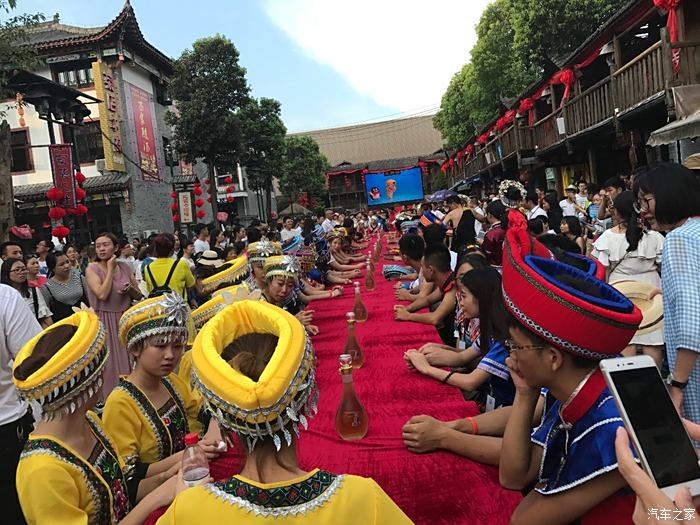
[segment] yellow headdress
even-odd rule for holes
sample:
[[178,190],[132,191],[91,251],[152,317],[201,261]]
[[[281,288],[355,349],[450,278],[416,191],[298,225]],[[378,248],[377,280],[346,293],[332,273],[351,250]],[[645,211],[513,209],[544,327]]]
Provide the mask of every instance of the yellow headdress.
[[220,266],[221,270],[213,275],[202,280],[202,289],[205,294],[209,294],[223,286],[229,286],[238,284],[245,280],[249,273],[249,270],[246,257],[242,256],[227,262]]
[[263,239],[259,241],[249,244],[247,251],[248,260],[250,264],[263,263],[269,257],[278,255],[282,255],[282,247],[280,243],[272,242],[267,239]]
[[192,312],[192,319],[197,330],[200,330],[204,325],[207,322],[228,305],[234,302],[246,299],[255,300],[259,300],[261,296],[260,290],[250,291],[246,285],[242,284],[215,291],[211,299],[203,304]]
[[264,266],[265,279],[268,280],[275,276],[281,276],[293,278],[297,281],[300,277],[301,269],[296,257],[289,255],[284,255],[280,256],[272,256],[267,259]]
[[97,315],[92,311],[87,309],[78,311],[74,314],[46,328],[27,343],[16,357],[14,364],[15,369],[31,356],[41,338],[61,326],[74,326],[77,330],[70,340],[44,364],[27,378],[23,380],[13,378],[16,387],[23,399],[35,401],[42,405],[43,419],[50,420],[61,413],[72,413],[98,391],[102,384],[102,373],[109,351],[105,345],[106,333]]
[[[281,447],[282,439],[290,446],[292,439],[290,428],[298,435],[298,423],[307,428],[307,418],[316,414],[318,397],[314,373],[314,351],[303,326],[289,313],[268,303],[245,300],[229,305],[206,324],[197,336],[192,351],[193,383],[205,398],[209,410],[223,427],[245,438],[250,451],[260,439],[271,437],[278,451]],[[278,337],[276,349],[257,382],[231,367],[220,355],[237,338],[254,333],[270,334]]]
[[194,328],[190,314],[190,309],[179,294],[173,292],[147,299],[128,309],[122,316],[119,323],[119,336],[120,342],[127,350],[131,350],[136,344],[152,336],[159,336],[164,341],[188,341],[189,337],[194,337]]

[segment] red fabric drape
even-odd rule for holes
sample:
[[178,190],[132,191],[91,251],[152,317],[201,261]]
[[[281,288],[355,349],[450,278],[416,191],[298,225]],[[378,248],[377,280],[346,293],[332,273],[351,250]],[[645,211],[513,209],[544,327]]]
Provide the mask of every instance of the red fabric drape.
[[[654,0],[654,5],[658,8],[668,11],[667,27],[669,31],[670,42],[674,43],[678,41],[678,30],[677,9],[681,3],[681,0]],[[672,52],[672,64],[674,73],[678,73],[680,69],[680,49],[674,49]]]
[[[318,361],[316,376],[321,393],[318,415],[310,421],[309,431],[303,432],[298,444],[301,469],[319,467],[337,473],[349,473],[372,477],[416,524],[505,525],[522,497],[518,492],[504,490],[499,485],[497,468],[482,465],[444,451],[419,455],[408,452],[401,439],[401,428],[412,415],[426,414],[445,420],[477,414],[475,403],[464,401],[458,389],[443,385],[406,368],[402,356],[407,348],[416,348],[429,341],[439,341],[435,327],[413,323],[399,323],[393,320],[394,283],[384,281],[379,264],[375,271],[376,289],[370,293],[362,289],[362,298],[369,314],[368,322],[357,324],[357,336],[366,358],[364,367],[353,373],[356,391],[369,416],[369,431],[365,438],[357,442],[344,442],[335,431],[335,412],[339,403],[342,387],[338,371],[338,358],[346,338],[345,313],[352,310],[354,296],[350,286],[340,298],[312,303],[320,334],[312,338]],[[218,479],[229,477],[241,468],[240,454],[231,452],[211,464],[211,475]],[[158,513],[145,522],[153,525]]]

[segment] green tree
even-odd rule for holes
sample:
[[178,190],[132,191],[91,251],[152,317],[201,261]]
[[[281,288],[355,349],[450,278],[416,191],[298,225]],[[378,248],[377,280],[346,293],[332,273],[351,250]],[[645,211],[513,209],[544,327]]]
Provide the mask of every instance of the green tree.
[[310,203],[313,198],[318,202],[324,199],[326,193],[324,173],[330,165],[326,157],[321,152],[317,143],[313,138],[306,136],[295,136],[287,136],[285,140],[286,160],[286,168],[280,180],[281,192],[289,198],[289,202],[298,202],[299,193],[307,193]]
[[[35,48],[27,44],[29,40],[27,30],[44,20],[44,16],[40,14],[20,14],[11,16],[5,20],[0,22],[0,98],[14,98],[15,93],[8,91],[6,87],[8,81],[14,74],[14,69],[34,69],[40,64]],[[17,5],[17,0],[0,0],[0,11],[10,15]]]
[[167,115],[166,121],[174,127],[174,137],[177,150],[188,161],[192,162],[202,158],[207,165],[212,199],[212,209],[215,218],[218,210],[214,166],[235,166],[246,152],[244,148],[246,119],[242,115],[242,109],[250,103],[249,88],[245,77],[246,71],[238,62],[239,54],[233,43],[224,36],[217,35],[196,40],[191,49],[186,49],[175,62],[170,88],[176,103],[176,109]]
[[278,101],[270,98],[262,98],[258,100],[251,99],[241,112],[241,119],[244,125],[245,131],[243,154],[241,159],[246,167],[249,183],[252,189],[263,192],[265,196],[265,216],[270,219],[273,188],[273,179],[282,177],[285,169],[285,162],[284,157],[286,128],[281,118],[281,106]]
[[501,99],[518,97],[527,86],[541,78],[545,64],[552,59],[563,59],[572,52],[627,0],[494,0],[484,11],[477,26],[477,41],[471,52],[471,60],[452,79],[441,101],[441,107],[433,122],[450,148],[460,145],[477,129],[486,124],[498,115]]

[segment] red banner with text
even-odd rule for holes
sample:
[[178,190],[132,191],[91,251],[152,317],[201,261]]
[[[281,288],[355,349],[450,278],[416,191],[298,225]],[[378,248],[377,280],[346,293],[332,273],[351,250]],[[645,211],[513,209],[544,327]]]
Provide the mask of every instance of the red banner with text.
[[134,118],[136,139],[143,179],[150,181],[160,181],[156,151],[156,145],[151,108],[152,108],[152,96],[148,93],[133,85],[129,85],[131,97],[132,110]]
[[58,189],[64,194],[63,199],[57,202],[57,206],[65,208],[75,208],[77,204],[75,178],[73,174],[72,153],[71,144],[54,144],[49,146],[50,160],[54,185]]

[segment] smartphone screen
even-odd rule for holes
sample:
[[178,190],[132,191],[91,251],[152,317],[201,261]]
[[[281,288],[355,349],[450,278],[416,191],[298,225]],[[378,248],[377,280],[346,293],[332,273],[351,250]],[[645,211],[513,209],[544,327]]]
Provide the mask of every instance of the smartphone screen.
[[657,369],[652,367],[610,372],[610,376],[619,395],[620,400],[658,486],[662,488],[682,483],[700,478],[700,469],[696,452],[686,432]]

